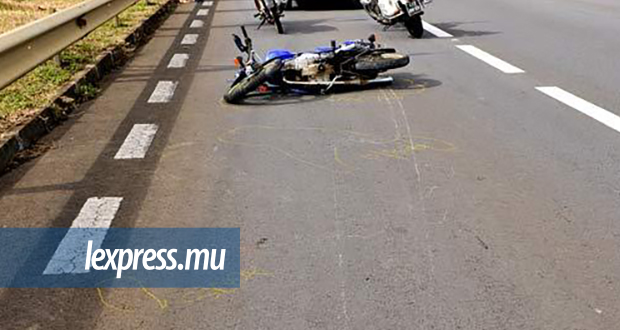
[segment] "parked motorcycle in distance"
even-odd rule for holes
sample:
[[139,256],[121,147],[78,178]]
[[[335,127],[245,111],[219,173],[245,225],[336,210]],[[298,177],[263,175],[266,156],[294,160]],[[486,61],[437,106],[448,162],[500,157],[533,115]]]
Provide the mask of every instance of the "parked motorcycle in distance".
[[424,10],[433,0],[360,0],[360,3],[373,19],[380,23],[389,27],[398,23],[403,23],[410,34],[414,38],[422,38],[424,31],[423,24],[421,16],[424,14]]
[[266,23],[274,25],[276,29],[279,34],[284,34],[284,29],[280,19],[284,16],[284,10],[287,6],[289,0],[254,0],[255,5],[258,11],[258,13],[254,15],[262,20],[257,29],[259,29]]
[[261,61],[254,50],[252,41],[249,37],[245,28],[241,27],[244,37],[244,41],[237,35],[233,35],[235,44],[245,56],[238,56],[235,60],[235,64],[239,69],[231,86],[224,97],[225,101],[229,103],[239,103],[250,94],[255,92],[264,93],[272,93],[276,92],[285,93],[323,93],[356,87],[360,87],[389,84],[393,81],[392,77],[378,75],[383,72],[408,65],[410,60],[409,56],[400,54],[390,48],[380,48],[376,43],[374,34],[367,40],[350,40],[338,45],[334,40],[329,47],[317,47],[314,52],[294,53],[288,50],[280,49],[274,49],[267,52],[265,61]]

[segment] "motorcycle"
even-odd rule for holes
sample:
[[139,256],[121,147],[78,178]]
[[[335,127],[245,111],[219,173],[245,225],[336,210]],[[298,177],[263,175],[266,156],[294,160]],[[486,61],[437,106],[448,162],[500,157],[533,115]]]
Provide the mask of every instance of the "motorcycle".
[[393,78],[388,76],[380,76],[381,73],[408,65],[410,61],[409,56],[397,53],[395,49],[379,47],[376,43],[376,38],[373,34],[366,40],[350,40],[338,45],[334,40],[329,47],[317,47],[314,52],[295,53],[284,49],[273,49],[268,51],[264,61],[259,58],[254,49],[252,40],[248,35],[245,27],[241,27],[244,39],[233,33],[233,38],[237,48],[246,56],[238,56],[235,60],[235,65],[239,68],[231,85],[223,99],[229,103],[239,103],[250,94],[258,91],[259,94],[279,92],[284,93],[290,92],[300,94],[318,93],[322,94],[332,91],[389,84],[393,82]]
[[258,13],[253,16],[261,19],[261,23],[259,25],[257,29],[259,29],[266,23],[275,25],[276,29],[279,34],[284,34],[284,29],[280,18],[284,16],[284,10],[288,4],[288,0],[254,0],[255,5]]
[[389,27],[399,23],[403,23],[410,34],[414,38],[422,38],[424,31],[423,24],[421,16],[424,14],[424,10],[433,0],[360,0],[360,3],[373,19],[380,23]]

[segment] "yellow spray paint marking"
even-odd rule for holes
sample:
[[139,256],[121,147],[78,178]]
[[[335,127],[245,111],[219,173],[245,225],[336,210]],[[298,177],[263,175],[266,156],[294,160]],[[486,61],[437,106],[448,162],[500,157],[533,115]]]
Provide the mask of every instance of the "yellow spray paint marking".
[[205,288],[200,288],[195,290],[189,291],[184,293],[181,299],[183,303],[187,304],[191,304],[202,300],[206,298],[207,296],[207,292]]
[[[165,299],[161,299],[154,294],[150,289],[144,287],[142,282],[134,278],[128,277],[124,279],[129,281],[134,282],[140,286],[140,291],[146,296],[150,299],[156,301],[158,306],[161,310],[165,310],[168,306],[168,301]],[[115,310],[126,312],[134,312],[136,308],[126,305],[121,306],[111,303],[105,299],[104,294],[102,288],[97,288],[98,297],[103,306],[108,307]],[[113,279],[103,281],[100,283],[113,280]]]
[[[101,288],[97,288],[98,297],[103,306],[119,311],[126,312],[135,312],[136,308],[126,305],[116,305],[107,301],[104,296],[103,289]],[[165,310],[168,306],[168,301],[165,299],[161,299],[156,296],[153,292],[146,288],[140,288],[141,292],[148,297],[156,301],[160,310]]]
[[[398,131],[399,124],[395,122],[396,127],[395,138],[383,138],[371,134],[350,130],[319,127],[284,127],[261,125],[255,125],[241,126],[230,129],[217,138],[220,143],[255,148],[261,148],[271,150],[297,162],[328,172],[334,171],[329,164],[321,164],[304,158],[296,154],[297,150],[289,151],[268,143],[253,142],[257,138],[244,140],[243,134],[263,131],[286,132],[311,132],[323,134],[336,134],[339,139],[353,143],[352,149],[362,149],[355,154],[364,159],[378,159],[382,158],[401,159],[409,159],[414,152],[427,151],[439,151],[448,152],[456,149],[452,143],[433,138],[422,136],[412,136],[405,139]],[[340,154],[340,150],[337,145],[333,150],[333,158],[335,163],[348,171],[354,171],[359,168],[344,161]],[[390,103],[389,99],[397,98],[393,91],[385,92],[379,96]],[[380,148],[368,151],[369,146]],[[401,106],[401,101],[396,101]]]
[[[428,151],[434,151],[448,152],[456,150],[455,146],[451,143],[432,138],[418,136],[414,136],[412,140],[414,142],[413,147],[409,141],[403,139],[395,141],[393,147],[389,148],[371,150],[361,156],[362,158],[371,159],[387,158],[403,160],[411,157],[415,152]],[[419,143],[415,142],[420,139]]]
[[238,290],[234,288],[230,289],[222,288],[210,288],[209,291],[211,292],[211,296],[215,298],[213,299],[217,299],[224,295],[230,295],[236,292]]
[[108,302],[104,297],[103,290],[100,288],[95,289],[97,290],[98,296],[103,306],[117,311],[126,312],[135,312],[134,308],[125,305],[119,306],[116,305]]
[[343,167],[349,171],[354,171],[355,169],[355,167],[344,162],[341,158],[339,154],[338,149],[337,147],[334,147],[334,156],[335,162]]
[[165,299],[161,299],[156,296],[153,292],[146,288],[141,288],[142,291],[145,295],[154,300],[158,303],[158,305],[161,310],[165,310],[168,306],[168,301]]
[[[231,295],[237,293],[239,288],[201,288],[183,292],[183,294],[178,302],[170,302],[169,299],[161,298],[154,294],[150,289],[141,287],[140,292],[149,298],[157,302],[158,310],[165,311],[172,307],[178,308],[187,307],[204,300],[209,297],[217,299],[225,295]],[[125,304],[116,304],[112,303],[106,299],[102,288],[97,288],[97,292],[100,302],[103,306],[112,310],[127,313],[135,313],[138,307]],[[253,279],[259,276],[271,276],[271,273],[257,268],[250,268],[240,272],[241,281],[244,283]]]
[[248,281],[255,278],[257,276],[271,276],[272,274],[263,270],[256,268],[250,268],[252,269],[245,270],[240,273],[241,279],[244,281]]

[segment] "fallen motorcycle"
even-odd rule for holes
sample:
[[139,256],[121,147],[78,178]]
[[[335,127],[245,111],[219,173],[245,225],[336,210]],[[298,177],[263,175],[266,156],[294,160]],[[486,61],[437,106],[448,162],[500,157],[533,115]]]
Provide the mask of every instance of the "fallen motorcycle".
[[233,34],[235,44],[245,56],[238,56],[235,60],[235,64],[239,69],[231,86],[224,97],[225,101],[229,103],[239,103],[250,94],[255,92],[264,93],[325,93],[338,90],[389,84],[393,82],[393,78],[389,76],[380,76],[380,73],[409,65],[409,56],[397,53],[393,48],[380,48],[376,43],[374,34],[366,40],[350,40],[338,45],[334,40],[329,47],[319,47],[313,52],[305,52],[296,54],[288,50],[280,49],[269,50],[264,61],[260,60],[253,47],[253,43],[245,28],[241,27],[244,39]]
[[433,0],[359,0],[364,8],[373,19],[387,27],[395,25],[399,23],[403,23],[411,36],[414,38],[422,38],[424,31],[423,24],[421,16],[424,14],[425,9]]
[[276,29],[279,34],[284,34],[284,29],[280,18],[284,16],[284,10],[287,6],[288,2],[287,0],[254,0],[255,5],[258,12],[255,16],[261,20],[258,29],[259,29],[266,23],[274,25]]

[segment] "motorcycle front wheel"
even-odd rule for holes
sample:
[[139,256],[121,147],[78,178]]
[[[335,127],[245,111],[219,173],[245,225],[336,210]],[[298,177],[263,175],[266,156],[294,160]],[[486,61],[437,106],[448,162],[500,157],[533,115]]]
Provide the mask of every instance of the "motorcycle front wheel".
[[246,96],[248,94],[256,90],[261,85],[266,82],[276,74],[282,68],[282,61],[277,60],[263,66],[257,71],[241,80],[230,88],[224,97],[224,99],[227,103],[236,104],[240,103]]
[[422,19],[421,15],[416,15],[412,17],[411,17],[404,22],[404,24],[406,28],[411,36],[412,37],[418,39],[422,38],[424,31]]

